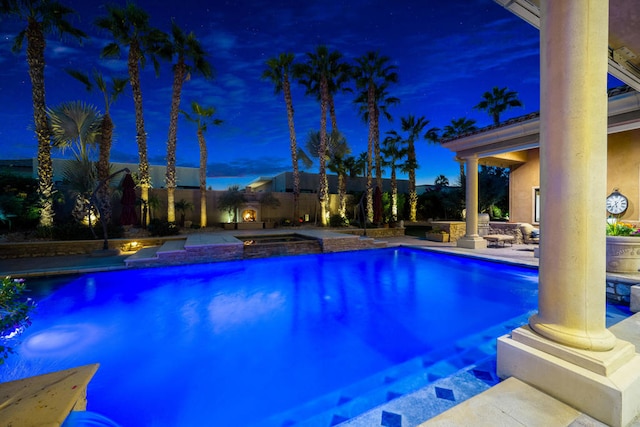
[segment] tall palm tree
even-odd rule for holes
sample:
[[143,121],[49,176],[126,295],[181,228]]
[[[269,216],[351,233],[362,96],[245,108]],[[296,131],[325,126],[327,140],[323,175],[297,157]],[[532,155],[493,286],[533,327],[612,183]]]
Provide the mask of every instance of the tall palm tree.
[[[336,131],[332,131],[329,137],[326,152],[326,156],[328,163],[327,168],[338,175],[338,193],[339,197],[338,208],[338,213],[343,219],[346,218],[346,176],[347,170],[343,160],[351,151],[344,135]],[[319,138],[318,132],[310,134],[310,138],[308,142],[308,146],[317,146]],[[310,152],[314,153],[318,151],[310,149]]]
[[213,74],[211,65],[206,58],[207,54],[193,32],[187,34],[173,21],[171,35],[159,53],[170,60],[175,57],[176,61],[173,67],[173,76],[172,97],[167,145],[167,161],[166,178],[167,200],[167,218],[169,222],[175,222],[175,199],[176,177],[176,153],[178,116],[180,109],[181,93],[184,82],[189,79],[193,73],[197,73],[209,79]]
[[319,168],[319,178],[320,182],[318,194],[320,206],[321,218],[321,225],[327,226],[328,201],[329,197],[328,190],[328,183],[326,173],[326,151],[328,134],[327,131],[327,116],[330,94],[330,86],[329,82],[331,66],[332,55],[325,46],[318,46],[315,52],[306,54],[307,58],[307,62],[295,65],[295,73],[299,80],[307,89],[307,94],[312,95],[319,96],[321,113],[320,122],[320,143],[318,148]]
[[53,146],[62,150],[71,149],[76,160],[72,167],[65,171],[65,175],[70,183],[76,199],[74,210],[74,216],[80,220],[86,217],[91,210],[91,195],[96,185],[95,165],[92,160],[93,154],[100,138],[102,116],[94,106],[78,101],[61,104],[53,108],[47,109]]
[[[450,139],[472,132],[476,131],[478,129],[475,125],[476,121],[472,119],[468,119],[463,117],[458,119],[452,119],[450,124],[445,126],[443,130],[442,139]],[[464,182],[464,161],[461,159],[457,159],[459,166],[459,178],[461,183]]]
[[509,91],[507,87],[499,88],[497,86],[486,92],[482,96],[482,101],[472,108],[485,111],[492,117],[494,125],[498,125],[500,122],[500,114],[510,108],[523,106],[522,102],[518,99],[518,93],[514,91]]
[[49,226],[53,224],[54,213],[53,208],[53,167],[51,157],[50,135],[47,120],[45,96],[45,81],[44,77],[46,40],[44,35],[51,34],[62,36],[67,34],[79,40],[86,37],[85,33],[71,25],[67,18],[74,11],[56,1],[42,0],[3,0],[0,4],[0,13],[14,17],[27,23],[27,27],[20,31],[14,40],[13,51],[18,52],[22,50],[23,42],[27,40],[26,57],[32,88],[32,98],[35,132],[38,143],[37,157],[38,165],[38,191],[41,210],[40,215],[40,226]]
[[409,201],[410,207],[409,220],[415,222],[417,218],[417,207],[416,176],[415,172],[419,166],[417,160],[415,148],[415,142],[421,137],[434,144],[438,139],[438,128],[431,128],[425,131],[424,129],[430,123],[422,116],[417,118],[412,115],[401,118],[401,129],[405,137],[403,138],[397,131],[391,131],[387,134],[402,144],[402,148],[406,151],[406,161],[402,166],[402,170],[408,173],[409,183]]
[[[127,65],[130,83],[133,95],[136,125],[136,141],[138,146],[139,160],[139,185],[141,189],[141,197],[143,204],[148,204],[149,190],[151,186],[147,149],[147,135],[145,131],[143,112],[143,101],[140,80],[140,68],[145,65],[147,58],[144,56],[148,53],[157,71],[158,65],[153,53],[165,39],[165,34],[149,26],[149,14],[134,3],[128,1],[125,7],[107,5],[107,15],[96,20],[96,26],[111,33],[114,42],[108,44],[102,49],[101,57],[119,57],[122,48],[128,47]],[[143,218],[143,224],[148,222],[148,218]]]
[[391,213],[392,221],[396,221],[398,217],[398,205],[397,172],[399,162],[407,156],[406,149],[401,147],[401,138],[397,135],[388,135],[383,141],[382,153],[387,163],[391,169]]
[[91,92],[95,86],[102,94],[104,98],[105,110],[101,124],[99,146],[99,155],[97,165],[97,178],[100,183],[105,182],[98,189],[97,198],[102,216],[102,220],[110,223],[112,214],[111,201],[109,194],[110,155],[113,139],[113,133],[114,125],[110,113],[110,107],[123,92],[129,79],[113,77],[108,85],[103,75],[95,69],[93,73],[93,80],[86,74],[76,70],[67,70],[67,73],[78,80],[85,85],[86,89]]
[[361,91],[354,101],[360,108],[361,115],[369,127],[367,159],[367,204],[368,220],[373,221],[373,201],[372,170],[375,159],[376,177],[377,185],[382,189],[382,169],[379,138],[379,120],[381,111],[390,122],[392,116],[387,112],[388,107],[399,103],[399,99],[388,95],[387,90],[390,85],[398,81],[397,67],[389,63],[391,59],[376,52],[371,51],[356,59],[356,65],[352,70],[357,90]]
[[196,124],[197,128],[197,134],[200,150],[200,167],[199,171],[201,203],[200,204],[200,226],[204,228],[207,224],[206,191],[207,163],[207,146],[204,134],[210,124],[217,125],[222,124],[222,120],[212,118],[216,110],[212,107],[203,107],[195,101],[191,101],[191,113],[181,111],[187,120]]
[[293,217],[295,219],[299,218],[300,179],[297,154],[298,150],[294,122],[294,111],[290,83],[290,77],[293,71],[294,54],[290,53],[282,53],[278,56],[267,60],[266,65],[267,66],[262,75],[262,79],[269,80],[273,83],[276,95],[282,91],[286,107],[290,142],[290,148],[293,172],[293,194],[294,198]]

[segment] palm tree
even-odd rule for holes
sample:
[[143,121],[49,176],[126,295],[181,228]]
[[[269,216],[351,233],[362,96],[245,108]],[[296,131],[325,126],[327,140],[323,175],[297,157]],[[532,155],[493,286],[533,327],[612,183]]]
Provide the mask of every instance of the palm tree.
[[175,201],[174,209],[180,212],[180,219],[179,223],[180,227],[184,227],[185,221],[185,215],[187,210],[192,210],[194,206],[192,202],[185,200],[187,199],[181,199],[180,201],[176,202]]
[[387,90],[389,85],[398,81],[397,67],[391,65],[389,57],[380,55],[376,52],[369,52],[356,60],[356,65],[352,70],[357,89],[361,91],[354,101],[360,108],[361,117],[368,123],[369,129],[367,159],[367,204],[368,220],[373,221],[373,201],[372,168],[375,159],[376,177],[377,185],[382,189],[382,170],[379,139],[379,117],[381,111],[390,122],[391,117],[386,108],[399,103],[399,99],[388,95]]
[[209,124],[220,125],[222,120],[212,118],[216,110],[212,107],[204,107],[200,105],[195,101],[191,101],[191,114],[181,111],[187,120],[197,124],[197,134],[200,150],[200,156],[199,181],[201,200],[200,207],[200,226],[203,228],[207,226],[206,188],[207,166],[207,147],[204,135],[207,129]]
[[415,172],[418,166],[415,148],[415,141],[422,136],[427,140],[434,143],[438,140],[438,128],[431,128],[426,131],[423,130],[430,122],[423,117],[416,118],[412,115],[401,118],[401,131],[407,135],[404,139],[395,131],[388,132],[388,135],[401,143],[406,151],[407,160],[402,166],[402,170],[408,173],[409,177],[409,201],[410,205],[409,220],[415,223],[417,215],[417,202],[416,181]]
[[167,215],[168,222],[175,222],[176,157],[178,115],[180,110],[181,93],[184,82],[195,72],[209,78],[214,74],[211,65],[206,59],[207,54],[193,32],[186,35],[176,23],[172,22],[171,36],[160,52],[161,56],[169,59],[176,58],[176,62],[173,66],[173,78],[172,97],[167,145],[167,163],[166,176],[167,204],[168,208]]
[[397,178],[396,172],[399,165],[398,164],[407,154],[405,148],[401,148],[400,144],[402,139],[397,135],[388,135],[383,142],[382,153],[386,161],[391,168],[391,220],[395,222],[398,218],[398,201]]
[[[450,139],[467,134],[468,133],[476,131],[478,129],[475,125],[476,121],[472,119],[467,119],[463,117],[458,119],[452,119],[450,125],[446,125],[443,130],[442,138],[443,140]],[[459,178],[461,183],[464,182],[464,160],[456,158],[458,162],[459,166]]]
[[96,184],[95,166],[91,159],[92,153],[99,141],[102,121],[102,116],[95,107],[78,101],[63,104],[47,110],[49,118],[53,147],[64,150],[68,148],[72,150],[76,161],[65,173],[67,180],[71,185],[75,199],[74,216],[79,220],[85,219],[92,209],[90,199]]
[[110,107],[123,92],[128,82],[127,78],[121,78],[113,77],[109,86],[101,73],[96,70],[93,73],[93,83],[88,75],[76,70],[67,70],[67,73],[78,80],[85,85],[86,89],[91,92],[95,85],[99,91],[103,94],[105,106],[105,112],[102,118],[100,133],[99,148],[99,158],[96,166],[97,170],[97,178],[100,183],[104,182],[104,184],[98,188],[97,199],[100,204],[100,209],[103,221],[110,222],[112,214],[111,201],[109,194],[110,158],[110,153],[112,145],[114,124],[110,115]]
[[275,94],[283,92],[286,107],[289,131],[291,157],[293,172],[293,192],[294,200],[293,215],[294,219],[299,218],[300,181],[297,155],[298,151],[294,123],[294,111],[289,77],[292,76],[294,56],[292,53],[282,53],[278,56],[270,59],[266,62],[267,67],[262,75],[262,79],[270,80],[274,84]]
[[500,114],[512,107],[521,107],[523,106],[522,102],[518,99],[518,94],[514,91],[509,91],[507,87],[499,88],[497,86],[493,88],[491,92],[485,92],[483,95],[483,100],[472,108],[485,111],[492,117],[494,125],[498,125],[500,122]]
[[5,0],[0,3],[0,14],[13,16],[22,21],[26,21],[27,26],[16,36],[12,50],[17,53],[22,50],[23,41],[27,40],[26,56],[32,88],[32,98],[35,132],[38,143],[37,159],[38,163],[38,191],[41,210],[40,215],[40,226],[49,226],[53,225],[53,167],[51,157],[50,135],[47,120],[45,96],[45,81],[44,77],[45,61],[44,53],[46,46],[45,34],[52,34],[63,36],[67,34],[79,40],[86,37],[85,33],[78,29],[73,27],[66,18],[74,11],[56,1],[42,0]]
[[442,139],[449,139],[457,137],[477,130],[476,121],[472,119],[462,117],[458,119],[452,119],[450,124],[445,126],[443,130]]
[[318,46],[315,53],[307,53],[307,62],[300,64],[296,64],[295,73],[299,80],[307,89],[307,94],[312,95],[319,96],[321,113],[320,122],[320,143],[318,148],[319,168],[319,178],[320,182],[318,194],[320,206],[321,218],[321,225],[327,226],[328,200],[329,196],[328,191],[328,183],[326,175],[326,163],[327,131],[327,114],[329,103],[330,94],[329,87],[329,81],[332,55],[325,46]]
[[100,138],[100,133],[102,120],[102,116],[95,106],[80,101],[65,102],[56,107],[47,109],[47,113],[49,117],[51,139],[53,147],[64,150],[70,148],[76,158],[85,158],[90,159],[92,150],[97,146]]
[[[149,15],[134,3],[129,2],[123,7],[107,5],[107,16],[98,18],[95,22],[96,26],[109,32],[115,41],[106,45],[102,50],[101,57],[119,57],[122,47],[128,47],[128,53],[127,64],[130,83],[133,95],[136,125],[136,141],[138,146],[139,160],[139,185],[141,189],[141,198],[144,204],[148,204],[149,192],[151,184],[147,151],[147,141],[143,113],[143,101],[140,83],[140,67],[145,65],[146,61],[145,54],[149,54],[157,71],[158,65],[153,53],[165,39],[165,34],[149,26]],[[143,218],[143,223],[147,223],[147,218]]]
[[437,177],[436,178],[434,182],[435,186],[439,188],[449,186],[449,182],[448,178],[444,175],[443,176],[442,174]]

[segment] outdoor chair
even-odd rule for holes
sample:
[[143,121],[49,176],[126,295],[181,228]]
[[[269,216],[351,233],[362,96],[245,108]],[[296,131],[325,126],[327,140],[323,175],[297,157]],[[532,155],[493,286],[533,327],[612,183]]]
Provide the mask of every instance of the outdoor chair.
[[520,224],[520,228],[523,238],[523,242],[526,244],[538,244],[540,239],[540,232],[538,228],[534,228],[533,225],[526,223]]

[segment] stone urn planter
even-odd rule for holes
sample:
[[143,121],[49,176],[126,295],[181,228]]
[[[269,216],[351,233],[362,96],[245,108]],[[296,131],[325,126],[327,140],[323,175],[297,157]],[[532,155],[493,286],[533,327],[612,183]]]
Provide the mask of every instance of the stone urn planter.
[[616,236],[606,236],[606,271],[614,273],[638,273],[640,269],[640,237]]

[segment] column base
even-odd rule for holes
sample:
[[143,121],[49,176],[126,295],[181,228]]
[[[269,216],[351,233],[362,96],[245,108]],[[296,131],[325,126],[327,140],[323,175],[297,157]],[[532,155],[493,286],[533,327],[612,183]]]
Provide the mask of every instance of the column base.
[[487,241],[481,237],[477,235],[473,236],[465,236],[457,240],[456,245],[457,247],[469,249],[482,249],[487,248]]
[[504,336],[498,339],[497,360],[497,373],[500,378],[515,377],[533,386],[551,396],[608,425],[620,427],[626,426],[640,414],[640,355],[635,353],[635,346],[620,339],[612,350],[604,352],[581,350],[555,343],[537,334],[526,326],[514,330],[511,336]]

